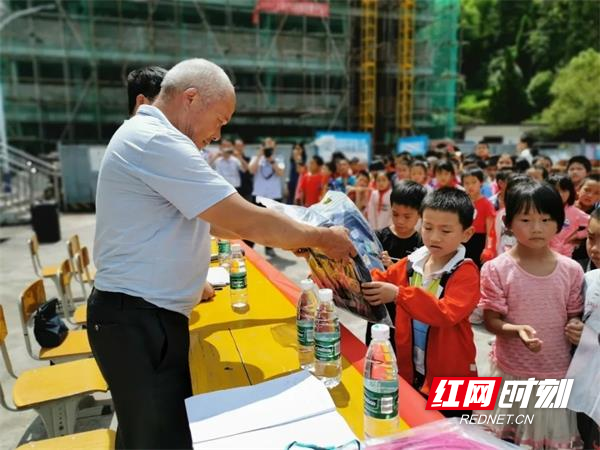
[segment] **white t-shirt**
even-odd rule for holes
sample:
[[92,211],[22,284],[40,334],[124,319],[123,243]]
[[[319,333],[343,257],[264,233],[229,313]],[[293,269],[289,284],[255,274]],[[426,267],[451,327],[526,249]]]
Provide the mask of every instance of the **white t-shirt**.
[[[253,178],[254,185],[253,194],[255,196],[260,196],[271,199],[280,199],[283,197],[282,184],[282,177],[278,176],[271,164],[267,159],[262,156],[261,155],[256,172]],[[283,163],[276,159],[276,164],[282,169],[284,168]],[[258,156],[254,156],[250,164],[258,158]]]
[[241,175],[240,177],[241,163],[236,157],[230,156],[229,158],[221,157],[217,158],[214,163],[215,169],[218,173],[222,176],[235,188],[239,188],[241,184]]
[[118,292],[140,297],[158,306],[188,316],[195,305],[205,281],[210,261],[210,224],[199,219],[197,215],[234,193],[235,189],[209,166],[193,142],[173,126],[158,108],[143,104],[135,116],[123,123],[110,140],[100,168],[96,201],[96,231],[94,245],[94,261],[97,268],[95,287],[101,291]]
[[586,273],[585,272],[584,295],[584,318],[588,317],[595,311],[600,309],[600,269],[595,269]]

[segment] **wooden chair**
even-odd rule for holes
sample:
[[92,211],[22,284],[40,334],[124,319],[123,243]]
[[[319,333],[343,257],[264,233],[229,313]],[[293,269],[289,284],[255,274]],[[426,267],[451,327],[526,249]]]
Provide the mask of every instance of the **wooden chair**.
[[18,447],[16,450],[73,450],[77,449],[112,450],[115,448],[116,433],[112,430],[108,429],[100,429],[91,431],[79,433],[61,437],[31,442]]
[[[26,371],[17,377],[11,373],[16,379],[13,389],[13,401],[15,408],[9,406],[5,400],[2,386],[0,386],[0,405],[11,411],[19,411],[33,408],[41,417],[49,437],[53,437],[73,433],[77,417],[79,402],[85,397],[96,392],[107,392],[108,387],[94,359],[88,358],[52,366],[47,366]],[[7,329],[3,311],[0,305],[0,345],[5,349],[5,340],[7,333]],[[7,367],[12,367],[8,353],[3,350],[3,358]]]
[[36,275],[40,278],[47,278],[52,280],[57,285],[57,279],[56,279],[58,267],[57,265],[48,265],[46,266],[42,265],[39,255],[39,242],[36,235],[34,233],[28,241],[28,245],[32,262],[33,268]]
[[78,270],[77,265],[75,260],[76,256],[80,252],[81,248],[80,240],[78,235],[74,233],[66,242],[67,252],[70,263],[73,270],[73,274],[80,286],[82,291],[82,299],[87,299],[87,291],[85,287],[85,283],[82,278],[81,274]]
[[41,348],[38,355],[34,355],[32,347],[29,329],[32,316],[39,306],[46,301],[46,296],[44,286],[42,280],[37,280],[27,287],[22,293],[20,297],[20,314],[23,333],[27,350],[29,354],[33,359],[40,360],[47,360],[57,363],[88,357],[92,354],[88,339],[86,330],[70,330],[66,338],[59,346],[52,348]]
[[76,278],[79,282],[84,293],[84,297],[87,298],[87,293],[85,285],[93,286],[95,278],[95,271],[90,266],[90,259],[88,249],[86,246],[82,246],[74,258],[74,271]]
[[77,325],[84,325],[87,320],[87,309],[86,305],[81,305],[76,307],[71,288],[71,282],[73,273],[71,264],[69,260],[65,259],[59,267],[57,276],[58,280],[58,293],[60,297],[64,317],[71,323]]
[[79,253],[81,247],[79,237],[77,234],[73,234],[66,242],[67,252],[70,260],[72,264],[74,263],[74,259],[76,254]]

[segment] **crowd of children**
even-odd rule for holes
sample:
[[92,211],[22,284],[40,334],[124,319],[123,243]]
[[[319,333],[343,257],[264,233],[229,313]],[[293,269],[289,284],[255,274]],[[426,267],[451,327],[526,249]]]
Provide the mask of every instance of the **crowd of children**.
[[[496,158],[478,147],[477,152],[463,158],[451,153],[439,154],[432,153],[419,160],[403,154],[396,157],[393,166],[376,167],[369,173],[349,162],[340,155],[329,164],[329,174],[323,176],[323,193],[328,189],[345,190],[365,215],[385,249],[381,258],[387,270],[372,272],[373,281],[362,286],[365,297],[371,304],[385,304],[396,326],[392,336],[401,375],[419,391],[427,396],[434,376],[498,376],[505,380],[564,378],[584,326],[585,311],[599,307],[600,272],[595,269],[600,263],[600,177],[592,172],[592,163],[584,156],[574,156],[563,168],[544,155],[529,159],[503,154]],[[531,401],[529,411],[498,408],[488,414],[534,414],[534,424],[522,425],[512,423],[497,426],[495,430],[500,437],[529,448],[593,448],[599,446],[598,424],[583,420],[568,409],[534,409]],[[470,318],[477,307],[481,313],[485,328],[496,336],[490,355],[491,373],[478,373],[475,359],[476,351]],[[590,395],[599,395],[600,386],[590,386]],[[370,340],[370,325],[365,340]]]

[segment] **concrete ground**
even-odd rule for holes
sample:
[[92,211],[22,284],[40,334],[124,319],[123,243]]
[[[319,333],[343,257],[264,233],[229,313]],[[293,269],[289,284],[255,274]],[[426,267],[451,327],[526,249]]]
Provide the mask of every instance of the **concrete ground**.
[[[7,322],[8,332],[6,343],[13,367],[17,375],[26,370],[45,365],[30,358],[25,347],[18,311],[18,301],[21,291],[36,278],[32,265],[27,242],[33,231],[29,225],[0,227],[0,303],[3,307]],[[43,439],[46,435],[42,422],[34,411],[10,412],[0,407],[0,450],[7,450],[29,441]],[[41,244],[40,255],[43,264],[60,264],[67,256],[65,240],[74,234],[78,234],[82,245],[93,246],[95,218],[94,214],[62,214],[60,218],[62,241],[52,244]],[[297,283],[308,274],[308,268],[304,260],[294,257],[291,253],[276,249],[277,256],[267,259],[283,273]],[[480,326],[474,326],[477,350],[477,361],[480,375],[486,375],[488,370],[487,356],[489,352],[491,335]],[[79,419],[76,426],[76,431],[84,431],[98,428],[115,427],[116,421],[113,413],[91,418]],[[342,311],[340,315],[342,321],[359,339],[364,340],[366,322]],[[0,383],[8,402],[12,405],[12,395],[13,379],[9,376],[2,362],[0,366]],[[48,299],[57,295],[56,288],[51,281],[44,281]],[[79,287],[75,282],[72,288],[75,296],[82,295]],[[264,254],[264,247],[257,246],[258,253]],[[107,396],[95,396],[97,400],[104,400]]]

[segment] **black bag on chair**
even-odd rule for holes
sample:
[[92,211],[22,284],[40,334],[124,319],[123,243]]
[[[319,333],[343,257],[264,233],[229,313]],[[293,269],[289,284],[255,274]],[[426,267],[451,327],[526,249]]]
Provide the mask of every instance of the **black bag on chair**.
[[65,339],[68,333],[68,328],[58,315],[57,311],[58,299],[54,298],[44,303],[36,310],[34,318],[34,336],[41,347],[46,348],[58,347]]

